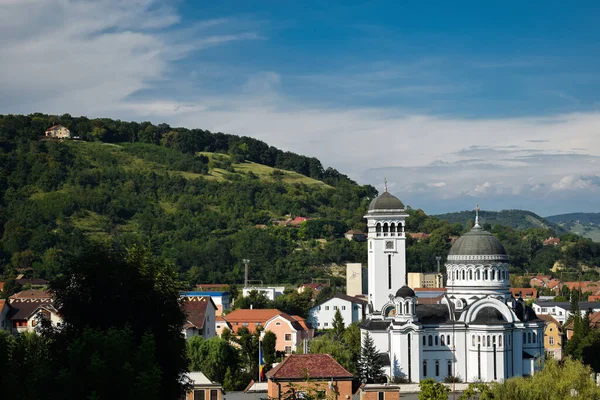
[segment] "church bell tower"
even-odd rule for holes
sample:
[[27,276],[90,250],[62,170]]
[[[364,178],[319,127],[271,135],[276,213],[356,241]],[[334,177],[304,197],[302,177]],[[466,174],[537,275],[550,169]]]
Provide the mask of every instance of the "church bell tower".
[[406,263],[405,220],[408,216],[405,211],[403,203],[396,197],[387,192],[387,183],[385,191],[380,195],[371,201],[368,212],[366,216],[368,229],[368,289],[370,309],[370,313],[381,311],[384,305],[389,302],[391,294],[392,298],[398,289],[407,284],[406,271]]

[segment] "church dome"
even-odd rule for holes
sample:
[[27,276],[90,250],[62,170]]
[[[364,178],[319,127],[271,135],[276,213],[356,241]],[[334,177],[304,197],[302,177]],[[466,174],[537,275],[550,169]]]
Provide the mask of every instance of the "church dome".
[[494,307],[489,306],[485,307],[478,312],[474,321],[471,322],[474,324],[481,324],[488,325],[498,323],[502,323],[500,324],[507,323],[502,313]]
[[448,260],[476,260],[478,259],[490,261],[506,261],[508,258],[506,251],[499,239],[498,239],[490,233],[482,229],[479,225],[475,225],[472,230],[458,238],[451,248],[448,255]]
[[404,284],[396,293],[396,297],[405,298],[410,297],[414,297],[416,296],[414,290],[413,290],[409,287],[405,285]]
[[372,200],[369,206],[369,212],[373,211],[382,210],[404,210],[404,204],[396,197],[392,195],[389,192],[385,191],[380,195]]

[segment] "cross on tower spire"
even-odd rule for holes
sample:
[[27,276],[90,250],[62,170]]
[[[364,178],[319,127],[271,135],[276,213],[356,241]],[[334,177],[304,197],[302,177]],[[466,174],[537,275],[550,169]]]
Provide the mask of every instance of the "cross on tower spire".
[[387,182],[387,178],[384,178],[384,191],[387,192],[388,192]]
[[475,226],[473,227],[480,227],[479,222],[479,211],[480,209],[478,204],[476,204],[475,212],[476,210]]

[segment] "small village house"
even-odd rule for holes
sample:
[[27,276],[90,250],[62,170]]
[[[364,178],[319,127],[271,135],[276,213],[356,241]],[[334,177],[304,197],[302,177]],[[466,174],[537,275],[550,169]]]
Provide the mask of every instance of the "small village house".
[[186,339],[189,339],[194,336],[201,336],[206,339],[216,336],[217,332],[216,327],[216,306],[210,296],[194,296],[185,299],[183,303],[183,309],[186,316],[186,320],[183,328],[183,332]]
[[223,400],[225,393],[220,383],[213,382],[209,379],[201,372],[191,372],[187,374],[191,381],[192,385],[192,389],[186,395],[185,400]]
[[562,359],[562,353],[564,345],[564,335],[560,323],[550,315],[539,315],[537,316],[545,322],[544,335],[544,350],[549,356],[558,360]]
[[46,137],[62,139],[66,138],[70,138],[71,136],[70,130],[63,126],[59,124],[60,125],[55,125],[49,128],[45,131],[45,135]]
[[230,331],[233,331],[231,324],[222,316],[218,315],[216,317],[216,335],[220,337],[222,336],[224,330],[227,329]]
[[339,310],[344,322],[344,326],[346,327],[355,322],[363,321],[366,313],[367,301],[356,297],[349,296],[339,293],[322,303],[311,308],[308,313],[308,321],[315,329],[328,329],[332,328],[332,324],[335,314]]
[[231,327],[232,333],[236,336],[240,328],[245,327],[253,334],[257,329],[264,331],[271,331],[277,335],[276,350],[290,354],[296,352],[301,344],[306,340],[311,340],[315,332],[304,319],[298,316],[291,316],[276,309],[238,309],[224,316],[223,319],[227,321]]
[[304,354],[302,355],[290,355],[266,374],[268,381],[268,398],[273,399],[282,399],[293,393],[299,398],[307,394],[317,394],[324,398],[342,400],[350,399],[352,395],[352,385],[353,375],[344,368],[328,354]]
[[8,312],[6,316],[10,330],[14,334],[19,334],[25,332],[35,332],[42,320],[49,321],[52,326],[58,326],[63,322],[57,310],[54,308],[52,299],[20,298],[14,299],[10,299]]
[[344,235],[346,239],[352,241],[352,240],[361,242],[366,240],[366,234],[363,232],[359,230],[350,230],[344,233]]
[[365,384],[360,387],[359,394],[359,400],[400,400],[400,390],[401,390],[399,385],[379,384]]
[[210,297],[214,303],[216,307],[216,315],[219,316],[226,312],[230,310],[230,292],[226,291],[212,290],[207,290],[205,291],[194,291],[182,292],[181,294],[184,299],[191,299],[195,297]]

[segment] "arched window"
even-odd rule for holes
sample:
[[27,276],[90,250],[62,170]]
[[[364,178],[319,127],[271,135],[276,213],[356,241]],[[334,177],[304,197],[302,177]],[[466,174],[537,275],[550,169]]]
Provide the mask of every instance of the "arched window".
[[503,339],[502,341],[503,336],[501,334],[498,339],[500,348],[502,345],[502,343]]
[[428,344],[429,346],[433,346],[433,339],[431,335],[429,335],[428,338]]
[[409,303],[408,300],[405,304],[405,314],[409,314]]
[[423,376],[427,376],[427,361],[423,361]]
[[531,332],[528,332],[528,343],[533,343],[532,341],[532,337]]
[[388,230],[389,228],[387,223],[384,223],[383,228],[383,236],[388,236]]
[[490,341],[490,337],[491,336],[487,335],[487,347],[490,347],[491,345]]
[[488,270],[486,269],[484,269],[483,274],[483,280],[487,280],[488,278]]
[[469,270],[469,280],[472,280],[473,278],[473,271],[471,270]]
[[533,332],[533,343],[537,343],[537,333],[535,332]]
[[476,270],[475,274],[475,278],[476,280],[480,280],[480,271],[478,270]]
[[452,370],[452,362],[453,361],[449,360],[447,362],[447,376],[451,376],[453,375]]
[[495,345],[496,343],[496,336],[495,334],[492,338],[492,344]]
[[395,228],[395,223],[391,223],[390,228],[390,234],[391,232],[390,236],[395,236],[396,226]]
[[491,279],[494,280],[496,279],[496,271],[494,270],[492,270],[491,275]]
[[376,236],[381,236],[381,225],[382,224],[378,223],[376,225]]
[[443,347],[446,343],[445,342],[445,336],[443,335],[441,335],[441,344]]
[[478,344],[481,344],[481,335],[479,335],[477,336],[478,340]]
[[435,362],[435,376],[439,376],[439,362],[437,359]]
[[465,272],[463,269],[462,274],[462,279],[465,280]]
[[435,343],[435,345],[438,346],[438,336],[436,336],[434,337]]
[[400,233],[404,231],[403,226],[400,222],[397,227],[397,231],[400,236]]
[[423,336],[422,339],[423,339],[422,342],[423,346],[426,346],[426,340],[427,342],[426,336]]
[[447,342],[446,340],[447,345],[451,345],[450,335],[447,335]]
[[472,335],[472,346],[475,346],[476,344],[476,340],[475,335]]
[[523,343],[527,343],[526,342],[527,337],[525,332],[523,332]]

